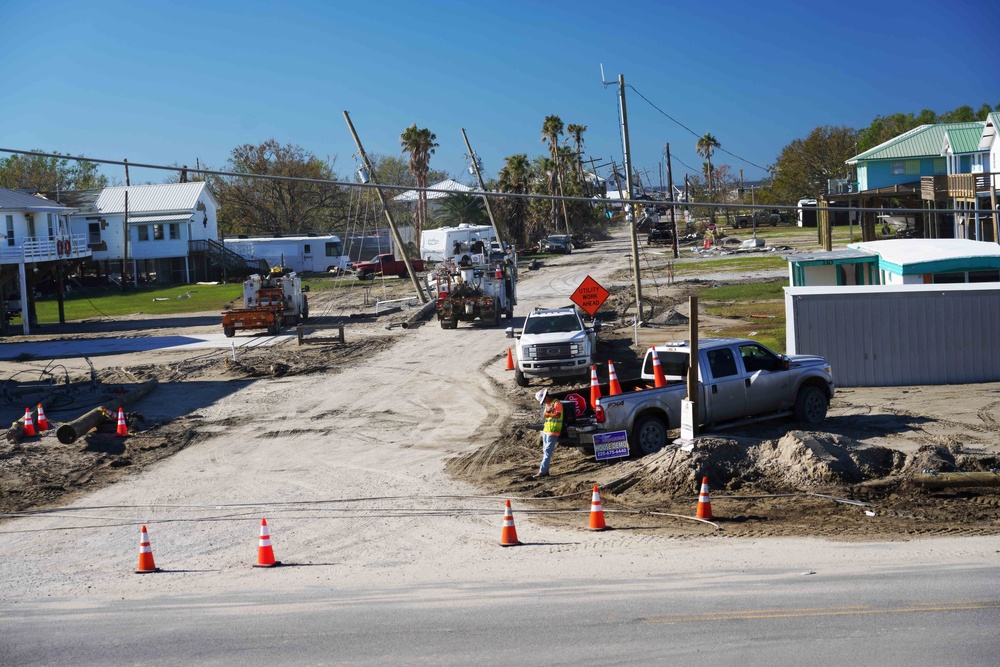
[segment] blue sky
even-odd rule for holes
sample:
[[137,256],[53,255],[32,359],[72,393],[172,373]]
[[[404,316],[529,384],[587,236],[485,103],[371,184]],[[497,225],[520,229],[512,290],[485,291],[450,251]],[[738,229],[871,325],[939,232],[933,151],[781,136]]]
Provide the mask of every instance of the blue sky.
[[[354,171],[356,150],[341,112],[348,110],[367,152],[400,155],[399,134],[413,122],[436,133],[439,146],[430,164],[468,182],[464,127],[489,176],[496,175],[508,154],[543,155],[540,131],[545,115],[557,114],[566,123],[586,124],[585,151],[602,163],[622,159],[615,86],[601,85],[600,64],[608,80],[626,79],[632,163],[657,183],[666,141],[671,144],[675,183],[702,164],[694,149],[697,136],[710,131],[734,157],[720,152],[712,159],[758,180],[784,146],[821,125],[867,126],[875,116],[929,108],[940,113],[963,105],[1000,104],[1000,4],[991,0],[842,2],[626,2],[422,2],[144,2],[35,2],[0,0],[0,19],[6,44],[0,64],[0,146],[159,164],[202,164],[221,169],[235,146],[274,138],[335,160],[335,170],[346,179]],[[163,181],[163,172],[133,172],[133,181]],[[661,114],[635,93],[639,93],[693,133]],[[121,169],[109,168],[108,175],[123,180]]]

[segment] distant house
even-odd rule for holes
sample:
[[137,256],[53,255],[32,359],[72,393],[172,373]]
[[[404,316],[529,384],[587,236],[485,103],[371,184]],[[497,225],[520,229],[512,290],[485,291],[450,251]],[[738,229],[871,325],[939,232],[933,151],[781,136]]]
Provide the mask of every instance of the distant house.
[[[466,193],[474,189],[452,179],[446,179],[427,187],[438,191],[432,192],[426,192],[426,197],[428,204],[428,218],[432,217],[441,200],[454,193]],[[419,197],[419,191],[415,190],[408,190],[394,197],[393,201],[409,204],[415,203]]]
[[[52,278],[59,280],[89,258],[91,253],[82,234],[72,234],[69,217],[74,212],[73,208],[37,195],[0,188],[0,215],[3,225],[0,230],[0,293],[4,304],[15,298],[22,305],[24,312],[31,313],[35,288],[43,279]],[[30,333],[31,317],[24,317],[24,333]],[[0,318],[4,328],[7,318]]]
[[134,279],[160,283],[186,283],[208,278],[213,264],[225,250],[218,240],[217,212],[219,204],[204,181],[172,184],[117,186],[96,190],[60,192],[60,199],[77,207],[70,219],[73,232],[86,240],[86,244],[92,253],[92,264],[89,268],[99,275],[120,276],[123,272]]
[[846,250],[786,256],[790,270],[790,286],[797,287],[853,286],[858,285],[890,285],[1000,282],[1000,244],[962,239],[892,239],[851,244]]

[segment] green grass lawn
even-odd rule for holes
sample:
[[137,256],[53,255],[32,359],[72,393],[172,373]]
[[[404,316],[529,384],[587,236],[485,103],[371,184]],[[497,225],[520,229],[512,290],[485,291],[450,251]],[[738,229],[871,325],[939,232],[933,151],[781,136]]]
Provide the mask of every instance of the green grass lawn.
[[788,270],[788,261],[779,255],[758,253],[740,255],[718,259],[698,259],[694,261],[687,260],[682,262],[676,262],[674,266],[675,275],[702,273],[714,271],[731,271],[735,272],[744,271],[779,270]]
[[[82,292],[68,296],[64,300],[66,321],[86,319],[94,317],[145,314],[163,315],[180,313],[214,311],[222,312],[224,306],[232,300],[242,296],[242,284],[204,285],[187,285],[158,288],[130,288],[123,292],[115,290]],[[36,312],[40,323],[58,323],[58,304],[54,297],[36,300]]]
[[784,353],[786,326],[784,295],[783,287],[787,286],[787,281],[765,283],[729,285],[704,289],[699,294],[699,305],[707,314],[732,319],[732,324],[725,327],[718,335],[753,339],[765,345],[777,353]]

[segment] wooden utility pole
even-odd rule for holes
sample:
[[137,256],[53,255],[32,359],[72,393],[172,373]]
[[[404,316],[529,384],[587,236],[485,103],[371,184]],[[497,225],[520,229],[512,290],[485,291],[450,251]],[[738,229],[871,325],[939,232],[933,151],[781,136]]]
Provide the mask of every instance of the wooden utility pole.
[[353,138],[357,146],[363,163],[369,175],[370,180],[375,187],[376,192],[382,206],[383,212],[388,222],[393,239],[399,251],[420,303],[427,303],[428,300],[418,280],[410,260],[406,252],[393,217],[389,209],[384,195],[377,183],[375,171],[367,155],[364,150],[350,118],[349,113],[345,110],[343,114]]
[[672,176],[671,158],[669,142],[665,143],[666,151],[667,173],[670,208],[670,219],[673,231],[673,239],[672,246],[673,256],[676,260],[679,256],[676,217],[674,202],[674,194]]
[[[466,144],[473,167],[474,172],[477,178],[481,191],[485,192],[486,188],[479,166],[477,157],[472,148],[464,128],[461,131]],[[488,215],[497,241],[501,244],[501,248],[504,248],[503,239],[501,235],[492,211],[488,197],[484,193],[483,198]]]
[[[631,200],[633,195],[632,180],[632,172],[626,106],[624,76],[619,74],[620,113],[621,111],[624,154],[624,166],[626,177],[626,200]],[[626,210],[630,213],[632,218],[630,228],[634,275],[634,284],[636,303],[636,313],[637,321],[642,322],[642,295],[639,268],[639,248],[637,230],[638,221],[634,214],[632,205],[628,204]]]

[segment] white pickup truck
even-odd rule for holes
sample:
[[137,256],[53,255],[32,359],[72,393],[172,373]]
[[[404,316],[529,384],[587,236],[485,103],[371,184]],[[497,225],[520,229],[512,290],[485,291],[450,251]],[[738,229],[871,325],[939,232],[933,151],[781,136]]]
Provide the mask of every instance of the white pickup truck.
[[596,347],[596,335],[600,330],[600,322],[596,320],[588,327],[574,308],[545,309],[537,308],[527,315],[522,329],[506,328],[506,337],[517,339],[515,362],[515,380],[520,387],[528,386],[531,378],[553,378],[576,377],[585,382],[589,377],[589,367],[595,363]]
[[[785,356],[776,354],[761,344],[747,339],[710,338],[698,340],[699,391],[698,406],[699,425],[720,428],[780,417],[794,416],[797,421],[812,425],[822,422],[835,390],[829,363],[823,357],[806,355]],[[568,420],[560,439],[560,444],[578,447],[593,452],[594,434],[626,431],[632,454],[641,455],[657,451],[668,443],[668,430],[680,427],[682,400],[687,397],[686,376],[691,352],[687,341],[658,346],[647,352],[640,379],[622,382],[623,394],[608,397],[607,385],[603,386],[597,408]],[[658,356],[668,384],[654,389],[652,356],[655,352]]]

